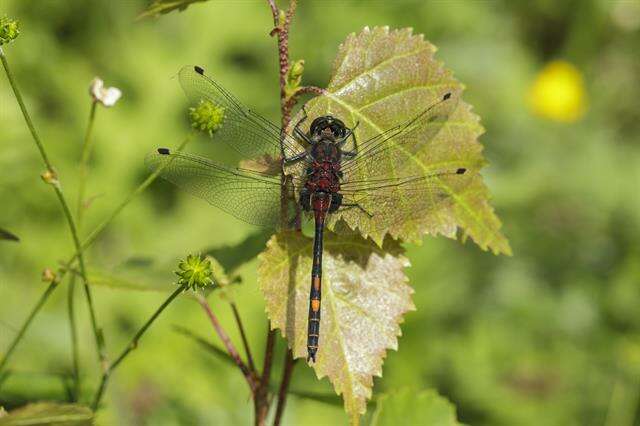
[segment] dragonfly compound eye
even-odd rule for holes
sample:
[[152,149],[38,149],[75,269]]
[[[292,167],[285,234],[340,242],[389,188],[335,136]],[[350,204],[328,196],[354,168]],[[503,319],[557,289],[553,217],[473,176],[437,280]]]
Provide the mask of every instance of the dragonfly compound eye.
[[332,116],[328,115],[326,116],[317,117],[312,123],[310,127],[310,133],[313,135],[319,135],[328,129],[334,137],[341,138],[345,136],[347,132],[346,127],[342,121]]

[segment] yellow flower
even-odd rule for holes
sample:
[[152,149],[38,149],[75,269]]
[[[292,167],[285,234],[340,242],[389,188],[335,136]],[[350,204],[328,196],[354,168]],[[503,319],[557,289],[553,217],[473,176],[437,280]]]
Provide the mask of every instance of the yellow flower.
[[534,113],[551,120],[563,122],[575,122],[583,116],[587,108],[587,102],[583,79],[582,75],[578,69],[569,62],[557,60],[549,63],[541,70],[531,86],[528,96],[529,104]]

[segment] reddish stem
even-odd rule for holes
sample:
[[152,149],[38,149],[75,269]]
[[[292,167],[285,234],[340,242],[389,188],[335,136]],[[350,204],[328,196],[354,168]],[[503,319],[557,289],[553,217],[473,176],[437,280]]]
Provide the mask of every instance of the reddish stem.
[[255,396],[258,388],[255,377],[248,367],[242,360],[237,350],[224,330],[217,319],[205,297],[199,294],[196,296],[199,303],[205,311],[216,332],[223,343],[229,354],[241,371],[251,389],[253,395]]
[[283,415],[287,397],[289,385],[293,370],[297,360],[293,360],[293,355],[290,348],[288,349],[285,355],[284,367],[283,374],[281,382],[279,389],[277,405],[275,417],[274,422],[274,426],[279,426],[282,420]]

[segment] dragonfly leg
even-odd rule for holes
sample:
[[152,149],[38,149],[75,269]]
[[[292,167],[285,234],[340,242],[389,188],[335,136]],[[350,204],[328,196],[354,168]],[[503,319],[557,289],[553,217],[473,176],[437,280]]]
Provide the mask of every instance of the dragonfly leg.
[[307,156],[307,152],[305,151],[288,158],[285,156],[284,160],[285,164],[291,164],[299,161],[303,159]]
[[353,144],[354,148],[350,151],[342,151],[342,155],[349,159],[355,157],[358,152],[358,146],[355,134],[355,129],[359,126],[360,122],[358,121],[354,127],[348,130],[348,131],[344,138],[338,142],[338,146],[342,149],[346,142],[350,137],[353,139]]
[[341,208],[345,209],[345,210],[353,208],[357,208],[358,209],[364,213],[370,218],[374,215],[368,211],[358,203],[341,203]]
[[307,120],[308,116],[305,106],[303,104],[302,110],[304,115],[303,116],[296,124],[294,127],[294,135],[296,136],[302,140],[310,144],[313,142],[308,138],[308,137],[300,128],[301,124],[305,121]]

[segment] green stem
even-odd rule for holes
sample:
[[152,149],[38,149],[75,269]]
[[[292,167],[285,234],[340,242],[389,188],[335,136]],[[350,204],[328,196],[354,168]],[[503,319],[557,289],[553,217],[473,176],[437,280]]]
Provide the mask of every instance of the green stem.
[[82,247],[78,235],[77,230],[68,205],[59,187],[55,186],[57,194],[68,221],[74,243],[76,249],[80,273],[82,279],[85,296],[89,309],[91,324],[98,353],[98,357],[103,369],[106,368],[106,352],[103,335],[101,330],[98,326],[93,299],[87,276]]
[[[150,175],[131,193],[125,199],[112,213],[109,217],[96,227],[84,241],[81,246],[82,250],[86,249],[95,241],[98,236],[118,215],[126,206],[129,202],[146,189],[153,182],[169,163],[167,163]],[[19,342],[30,323],[33,318],[30,316],[22,326],[21,332],[16,337],[10,346],[10,352],[5,353],[2,363],[2,368],[8,360],[10,353]],[[72,263],[79,257],[77,251],[64,265],[59,271],[59,275],[58,279],[62,280],[70,268]],[[32,315],[36,314],[49,296],[52,290],[47,289],[43,298],[34,308]],[[191,133],[181,144],[176,151],[181,151],[191,139],[192,135]]]
[[[82,243],[81,248],[83,250],[90,246],[95,241],[98,236],[119,214],[134,198],[147,189],[148,186],[152,184],[164,169],[171,163],[169,162],[164,164],[152,173],[133,191],[112,211],[112,213],[89,234]],[[178,147],[176,150],[179,152],[183,150],[194,134],[190,133]],[[79,250],[65,263],[65,266],[70,266],[78,257]]]
[[69,282],[67,297],[67,305],[71,340],[72,360],[73,390],[73,402],[77,402],[81,391],[79,357],[78,343],[77,326],[75,312],[75,291],[76,277],[75,275],[71,275]]
[[42,143],[37,133],[25,106],[21,95],[9,67],[9,65],[3,50],[0,46],[0,60],[1,60],[6,74],[9,81],[29,129],[36,144],[47,170],[53,172],[53,167],[50,161]]
[[[85,197],[86,181],[88,173],[88,162],[91,151],[91,137],[98,103],[94,100],[91,105],[88,123],[81,151],[81,156],[79,168],[79,186],[76,210],[77,226],[81,231],[85,207]],[[72,356],[73,392],[74,403],[79,397],[81,389],[77,329],[75,313],[75,294],[76,276],[72,275],[70,278],[67,297],[67,302],[71,342]]]
[[137,348],[140,339],[157,318],[164,310],[178,295],[186,290],[187,286],[183,285],[174,291],[160,306],[138,331],[127,346],[116,359],[104,372],[93,402],[92,407],[94,411],[98,408],[111,374],[133,350]]
[[44,292],[16,335],[8,349],[0,361],[0,372],[2,372],[6,365],[9,359],[31,323],[44,304],[58,284],[58,281],[53,281],[47,287]]
[[97,102],[93,101],[91,105],[90,113],[87,127],[81,152],[81,157],[79,167],[79,186],[76,213],[77,211],[78,224],[78,228],[81,229],[83,214],[85,209],[84,207],[85,199],[86,181],[88,173],[88,162],[91,152],[91,136],[93,128],[97,106]]
[[[106,356],[104,349],[104,344],[99,327],[98,329],[90,290],[88,284],[81,244],[78,235],[76,226],[67,202],[61,189],[59,182],[56,180],[51,183],[67,220],[77,254],[81,275],[90,312],[92,326],[99,355],[102,362]],[[27,110],[18,87],[14,79],[3,50],[0,47],[0,59],[15,96],[23,115],[27,125],[37,146],[48,172],[55,176],[55,172],[42,143],[36,131],[30,116]]]

